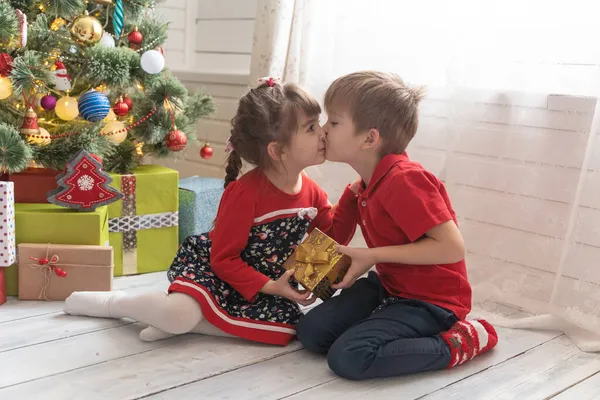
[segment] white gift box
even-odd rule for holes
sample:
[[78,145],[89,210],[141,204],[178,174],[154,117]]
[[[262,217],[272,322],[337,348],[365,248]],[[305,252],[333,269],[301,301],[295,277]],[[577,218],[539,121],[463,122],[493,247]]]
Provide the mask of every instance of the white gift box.
[[16,258],[15,227],[14,185],[14,182],[0,182],[0,267],[8,267],[15,264]]

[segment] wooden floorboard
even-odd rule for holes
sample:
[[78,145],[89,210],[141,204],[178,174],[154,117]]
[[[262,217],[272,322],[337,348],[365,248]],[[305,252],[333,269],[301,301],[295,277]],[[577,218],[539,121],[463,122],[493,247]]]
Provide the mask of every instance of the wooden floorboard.
[[[495,351],[454,370],[416,375],[410,377],[378,380],[363,382],[351,382],[338,378],[329,371],[325,357],[308,354],[303,350],[255,365],[175,389],[154,399],[175,399],[190,398],[195,394],[201,394],[200,398],[221,399],[262,399],[267,398],[324,399],[361,398],[368,396],[393,396],[397,399],[411,399],[421,396],[490,367],[506,361],[517,355],[556,337],[561,334],[553,332],[535,332],[498,329],[502,341]],[[240,385],[227,385],[227,382],[240,382]]]
[[[144,327],[131,321],[69,316],[62,313],[63,302],[35,302],[10,299],[0,310],[0,399],[80,399],[85,400],[108,399],[274,399],[364,399],[370,397],[380,399],[528,399],[600,399],[600,354],[580,352],[567,337],[557,332],[499,329],[500,341],[493,351],[457,368],[405,377],[358,382],[350,382],[336,377],[328,368],[324,357],[308,353],[296,342],[284,347],[262,345],[238,339],[213,337],[189,334],[151,343],[141,342],[139,332]],[[133,293],[150,290],[166,290],[168,283],[164,272],[115,278],[114,289]],[[504,315],[517,315],[514,309],[501,309]]]
[[555,400],[600,400],[600,372],[598,372],[593,375],[586,377],[576,384],[566,388],[551,399]]
[[[61,374],[35,380],[8,388],[0,390],[0,398],[19,399],[28,394],[37,393],[26,398],[33,400],[68,399],[74,398],[88,399],[134,399],[157,393],[189,383],[205,379],[298,350],[300,346],[296,342],[286,347],[270,346],[252,343],[240,339],[222,338],[194,335],[184,335],[179,337],[159,342],[163,347],[141,353],[123,357],[106,362],[99,362],[94,365],[69,371]],[[121,339],[128,348],[131,344],[133,335],[127,335],[130,340]],[[228,385],[242,385],[245,383],[237,382]],[[194,400],[202,398],[194,396]]]
[[567,336],[563,335],[527,352],[509,363],[504,363],[493,367],[465,381],[462,381],[424,397],[423,400],[438,400],[471,398],[476,399],[546,399],[581,381],[583,377],[588,377],[600,371],[600,354],[581,352]]

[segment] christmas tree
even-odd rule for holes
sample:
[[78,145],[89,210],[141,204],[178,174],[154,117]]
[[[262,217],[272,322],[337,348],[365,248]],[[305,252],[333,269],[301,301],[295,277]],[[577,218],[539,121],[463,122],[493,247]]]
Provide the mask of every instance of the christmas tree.
[[103,158],[103,168],[109,172],[130,173],[148,155],[164,156],[182,150],[187,142],[195,140],[196,120],[213,112],[214,104],[209,96],[201,93],[191,94],[165,67],[162,45],[165,41],[168,25],[155,15],[156,0],[0,0],[0,172],[16,173],[33,164],[53,169],[61,169],[82,150]]

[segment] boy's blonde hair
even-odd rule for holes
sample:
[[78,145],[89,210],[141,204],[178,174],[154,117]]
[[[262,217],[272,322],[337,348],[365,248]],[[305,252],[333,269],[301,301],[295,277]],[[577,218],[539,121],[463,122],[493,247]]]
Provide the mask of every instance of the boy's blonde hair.
[[418,106],[424,95],[424,87],[408,87],[400,77],[394,74],[374,71],[361,71],[342,76],[334,81],[326,91],[324,101],[325,109],[329,111],[338,107],[349,112],[358,132],[374,128],[378,130],[383,142],[382,150],[383,154],[402,153],[417,132],[419,115]]

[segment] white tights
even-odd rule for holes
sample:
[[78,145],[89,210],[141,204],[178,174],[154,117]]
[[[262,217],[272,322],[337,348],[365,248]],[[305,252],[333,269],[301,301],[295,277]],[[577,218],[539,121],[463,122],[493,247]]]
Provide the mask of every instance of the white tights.
[[75,292],[65,300],[64,312],[69,314],[109,318],[128,318],[150,326],[140,333],[140,339],[148,341],[163,339],[171,336],[190,332],[218,336],[231,336],[210,324],[203,317],[200,306],[196,300],[183,293],[168,293],[160,291],[154,291],[138,294],[128,294],[116,291],[110,292]]

